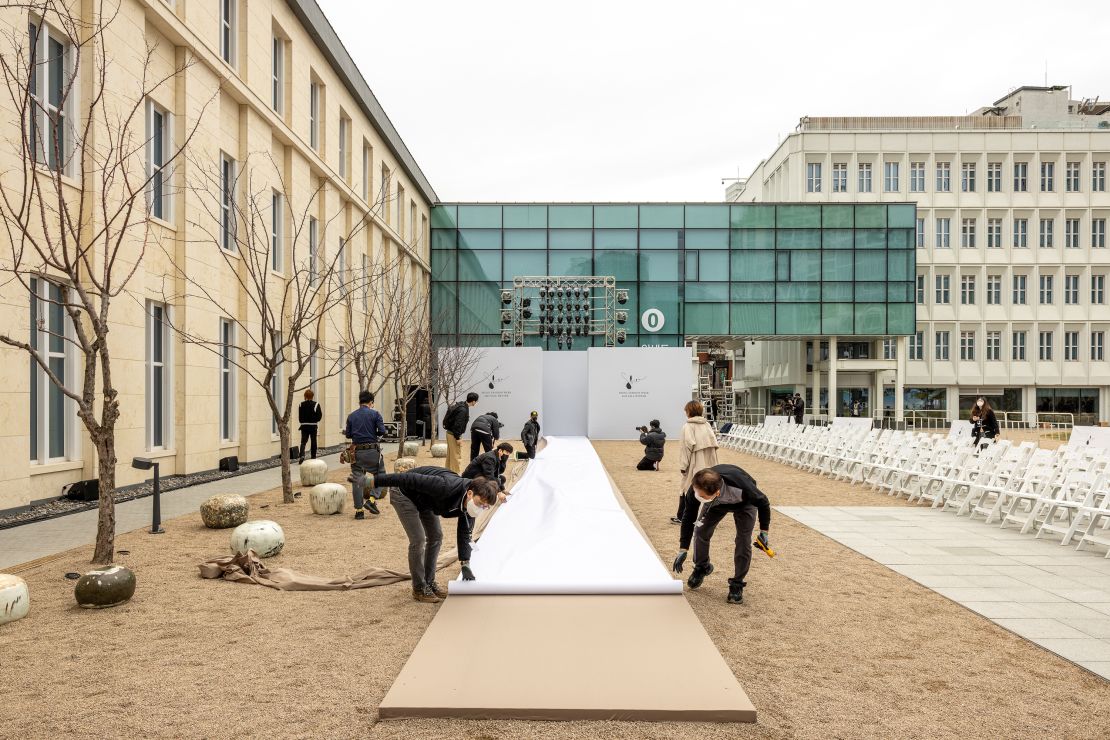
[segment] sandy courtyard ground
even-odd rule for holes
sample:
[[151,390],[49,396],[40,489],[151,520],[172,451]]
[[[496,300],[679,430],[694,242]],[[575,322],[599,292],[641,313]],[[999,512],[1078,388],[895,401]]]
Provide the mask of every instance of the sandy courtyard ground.
[[[0,737],[89,737],[522,738],[771,738],[1106,737],[1110,723],[1110,684],[785,517],[776,516],[771,529],[778,559],[756,553],[743,606],[726,605],[726,566],[686,597],[759,711],[758,725],[592,722],[378,721],[375,710],[437,609],[412,601],[408,584],[348,592],[284,593],[261,587],[200,580],[196,564],[227,552],[229,531],[206,530],[196,515],[168,521],[162,537],[135,532],[118,537],[119,561],[136,571],[139,587],[130,604],[104,611],[79,610],[64,572],[87,569],[91,547],[19,570],[32,589],[32,615],[0,629]],[[372,564],[405,570],[405,536],[387,502],[374,521],[312,516],[305,496],[287,506],[275,490],[251,498],[251,518],[273,518],[286,529],[287,548],[269,563],[320,575],[350,574]],[[635,471],[641,448],[637,443],[601,442],[595,445],[658,552],[669,563],[677,546],[678,528],[668,522],[677,501],[676,451],[670,448],[661,473]],[[726,451],[721,460],[747,466],[776,505],[902,505],[884,496]],[[729,561],[732,530],[726,522],[712,551],[720,569]],[[331,471],[331,480],[343,481],[346,469]]]

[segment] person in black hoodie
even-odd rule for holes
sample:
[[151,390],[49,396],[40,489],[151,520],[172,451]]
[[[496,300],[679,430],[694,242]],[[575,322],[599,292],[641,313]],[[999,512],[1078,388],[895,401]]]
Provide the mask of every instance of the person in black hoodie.
[[660,430],[660,420],[651,420],[650,428],[640,427],[640,443],[645,446],[644,456],[636,467],[640,471],[652,470],[659,471],[659,462],[663,459],[666,434]]
[[475,406],[479,398],[478,392],[469,392],[466,397],[465,401],[458,401],[449,407],[442,421],[442,427],[444,431],[448,448],[447,463],[447,468],[457,473],[461,473],[463,469],[461,458],[461,439],[467,429],[469,421],[469,411],[471,407]]
[[373,475],[368,485],[395,488],[390,498],[409,540],[408,557],[414,600],[434,604],[446,597],[447,592],[435,582],[436,564],[443,537],[440,517],[457,519],[457,545],[463,580],[476,580],[469,564],[471,553],[471,536],[475,519],[498,500],[499,487],[496,481],[482,477],[467,479],[440,467],[422,466],[405,473]]
[[320,404],[314,401],[314,392],[310,388],[304,392],[304,400],[298,407],[298,419],[301,436],[298,464],[302,463],[305,457],[305,451],[306,443],[311,442],[311,459],[315,459],[317,455],[317,445],[318,425],[322,418],[322,410]]
[[540,438],[540,425],[538,421],[538,411],[532,411],[521,432],[521,440],[525,447],[528,459],[534,459],[538,442]]
[[487,452],[493,449],[494,443],[500,439],[500,429],[505,425],[499,421],[497,412],[488,412],[477,417],[470,427],[471,435],[471,449],[470,460],[474,459],[482,452]]
[[471,479],[482,477],[498,481],[501,489],[504,490],[505,478],[504,473],[509,459],[513,452],[513,447],[510,443],[502,442],[493,450],[481,454],[474,458],[463,472],[461,477]]
[[694,542],[694,567],[687,584],[692,590],[701,587],[703,579],[715,570],[709,559],[711,539],[718,524],[728,514],[732,514],[737,528],[734,553],[734,577],[729,579],[728,603],[742,604],[746,576],[750,567],[752,551],[752,534],[757,518],[760,530],[758,539],[762,549],[768,549],[771,508],[768,498],[758,487],[755,480],[747,472],[735,465],[722,464],[697,471],[688,492],[680,532],[680,550],[673,563],[674,572],[681,573],[693,538]]

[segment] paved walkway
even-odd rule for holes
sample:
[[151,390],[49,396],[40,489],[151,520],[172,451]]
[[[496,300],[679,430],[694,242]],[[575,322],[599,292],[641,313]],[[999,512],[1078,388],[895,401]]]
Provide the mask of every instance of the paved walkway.
[[1032,535],[926,508],[859,507],[775,507],[780,512],[993,621],[999,625],[1110,680],[1110,562],[1101,551],[1077,551],[1049,539],[1034,540]]
[[[97,511],[95,509],[0,531],[0,571],[16,565],[95,542]],[[280,485],[280,466],[177,490],[161,494],[161,511],[163,521],[179,516],[197,512],[201,503],[210,496],[217,494],[233,494],[250,495],[271,489]],[[152,519],[152,496],[117,504],[116,508],[117,532],[122,533],[149,527]],[[338,454],[322,457],[332,469],[338,465]],[[395,452],[397,445],[383,445],[384,452]],[[295,465],[293,472],[295,484],[298,479]]]

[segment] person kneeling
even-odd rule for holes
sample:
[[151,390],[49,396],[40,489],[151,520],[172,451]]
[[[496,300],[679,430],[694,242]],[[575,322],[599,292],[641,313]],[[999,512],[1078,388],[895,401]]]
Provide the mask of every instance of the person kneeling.
[[769,528],[771,512],[769,500],[749,474],[738,466],[723,464],[700,470],[694,475],[684,510],[680,533],[680,550],[673,563],[674,573],[681,573],[692,539],[694,540],[694,568],[688,580],[688,587],[696,590],[714,569],[709,557],[711,539],[718,524],[730,512],[733,516],[737,530],[734,554],[734,577],[729,580],[728,603],[742,603],[746,576],[750,567],[753,546],[752,533],[758,515],[760,531],[758,537],[762,549],[769,549]]
[[637,465],[637,470],[659,470],[659,465],[664,456],[664,450],[666,435],[661,429],[659,420],[651,420],[650,427],[641,427],[637,428],[641,432],[640,443],[645,446],[644,456]]
[[493,450],[480,454],[470,462],[462,474],[463,478],[473,479],[483,477],[497,481],[500,489],[504,490],[505,480],[505,472],[508,461],[514,450],[510,443],[502,442]]
[[471,553],[471,536],[475,518],[498,500],[499,485],[496,480],[480,477],[469,480],[443,468],[432,466],[423,466],[404,473],[370,475],[370,486],[395,487],[391,501],[409,540],[408,560],[415,600],[434,604],[446,597],[447,591],[435,582],[436,564],[443,537],[439,518],[457,518],[457,547],[464,580],[476,580],[469,563]]

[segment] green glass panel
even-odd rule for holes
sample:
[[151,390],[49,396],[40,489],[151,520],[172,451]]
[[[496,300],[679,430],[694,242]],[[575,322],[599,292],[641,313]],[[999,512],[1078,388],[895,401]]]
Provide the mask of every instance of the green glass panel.
[[854,234],[852,230],[833,229],[823,230],[823,249],[852,249],[854,245]]
[[502,231],[495,229],[470,229],[470,230],[459,230],[459,248],[478,249],[500,249]]
[[502,251],[488,250],[474,251],[462,248],[458,252],[458,268],[459,280],[468,281],[493,281],[500,282],[501,277],[501,261]]
[[822,285],[822,300],[826,302],[833,302],[837,303],[852,302],[853,298],[853,284],[850,282],[824,282]]
[[914,228],[916,224],[916,218],[917,214],[915,205],[911,204],[895,204],[888,206],[887,225],[892,228]]
[[886,281],[884,251],[866,251],[858,250],[854,253],[855,259],[855,281]]
[[731,295],[733,301],[744,302],[773,302],[775,297],[775,283],[771,282],[751,282],[747,283],[731,283]]
[[687,229],[685,235],[685,249],[728,249],[729,245],[729,232],[723,229],[719,230],[703,229]]
[[853,281],[854,269],[854,254],[850,251],[823,251],[822,256],[822,279],[829,281]]
[[[634,250],[621,251],[611,250],[603,252],[597,252],[594,256],[596,274],[605,276],[610,275],[614,276],[618,282],[620,288],[637,281],[637,256]],[[627,305],[620,308],[627,309]]]
[[776,301],[795,303],[821,301],[821,284],[816,282],[777,282],[776,287]]
[[821,231],[816,229],[780,229],[777,236],[777,249],[821,249]]
[[638,207],[634,205],[600,205],[594,207],[594,228],[615,228],[622,229],[626,228],[635,229],[638,225]]
[[679,284],[675,282],[641,283],[639,287],[639,298],[638,313],[635,320],[638,324],[643,313],[653,308],[663,313],[663,324],[656,327],[658,332],[648,332],[641,324],[640,331],[641,337],[672,332],[681,332],[679,308]]
[[501,206],[493,205],[464,205],[458,207],[459,228],[483,228],[498,229],[502,227],[501,216]]
[[776,280],[781,281],[789,281],[791,278],[791,252],[776,252]]
[[653,229],[653,230],[640,230],[640,249],[678,249],[678,238],[679,234],[678,230],[665,230]]
[[590,249],[592,246],[592,238],[593,232],[587,229],[565,229],[561,230],[552,230],[549,234],[550,249]]
[[504,255],[504,260],[502,277],[503,281],[511,281],[514,277],[527,276],[543,276],[548,274],[547,265],[547,253],[543,251],[517,251],[505,250]]
[[866,205],[856,205],[855,210],[856,228],[884,228],[887,226],[886,219],[887,206],[880,204],[868,204]]
[[902,251],[900,252],[887,252],[887,258],[888,270],[887,279],[891,281],[902,280],[909,280],[914,273],[913,252]]
[[500,286],[496,283],[464,283],[458,283],[458,313],[459,333],[463,335],[480,334],[500,334]]
[[729,285],[726,281],[725,283],[687,283],[685,287],[685,300],[688,302],[709,302],[714,301],[725,302],[729,301],[730,297]]
[[640,265],[640,281],[673,281],[679,279],[679,253],[675,251],[639,252]]
[[432,279],[435,281],[453,281],[457,279],[457,253],[453,251],[433,251],[431,257]]
[[889,229],[887,232],[887,244],[890,249],[902,249],[906,250],[914,248],[914,231],[910,229]]
[[886,297],[886,283],[876,282],[869,282],[865,283],[856,283],[855,290],[855,300],[861,302],[867,301],[872,302],[881,301],[885,301]]
[[708,303],[694,304],[685,304],[685,318],[684,331],[685,335],[698,334],[723,335],[729,334],[729,308],[727,303]]
[[777,210],[777,227],[782,228],[819,228],[821,224],[821,205],[778,205]]
[[910,302],[914,301],[913,283],[899,282],[897,283],[887,283],[887,301],[894,303]]
[[539,229],[547,228],[547,205],[508,205],[503,207],[504,228]]
[[854,305],[855,311],[855,334],[886,334],[886,303],[858,303]]
[[685,228],[698,228],[727,229],[729,225],[729,205],[688,205],[685,209]]
[[900,304],[892,304],[888,306],[888,323],[887,332],[891,334],[900,335],[908,335],[913,334],[916,330],[916,306],[911,303],[904,303]]
[[636,230],[610,229],[594,231],[594,244],[596,249],[636,249]]
[[453,250],[457,248],[457,231],[444,229],[433,229],[431,243],[433,250]]
[[821,251],[796,251],[791,254],[791,265],[790,280],[812,281],[821,279]]
[[698,280],[698,253],[693,251],[687,251],[685,254],[685,264],[684,279],[687,284]]
[[731,334],[746,334],[769,335],[775,333],[775,305],[771,303],[735,303],[730,306],[731,320]]
[[775,205],[766,205],[744,204],[742,205],[732,205],[730,213],[730,227],[738,229],[771,228],[775,227]]
[[886,231],[878,229],[857,229],[855,243],[857,249],[884,249],[886,245]]
[[548,252],[549,264],[549,275],[585,276],[594,274],[592,268],[592,253],[588,251],[568,250],[564,251],[552,251]]
[[433,321],[433,331],[438,333],[454,335],[456,331],[456,320],[459,310],[455,288],[453,284],[449,284],[433,282],[431,288],[431,309]]
[[682,228],[684,224],[683,219],[683,206],[679,205],[643,205],[639,206],[641,228]]
[[431,226],[433,229],[437,228],[452,229],[457,228],[457,206],[433,206],[431,213]]
[[547,234],[546,230],[505,229],[504,234],[504,249],[531,249],[542,250],[547,248]]
[[588,205],[553,205],[548,208],[549,227],[554,228],[592,228],[592,207]]
[[729,278],[729,252],[704,251],[699,253],[699,281],[722,281],[727,282]]
[[772,229],[740,229],[731,231],[731,245],[733,249],[773,249],[775,245],[775,231]]
[[853,306],[849,303],[824,304],[821,325],[821,332],[825,334],[851,334],[853,330]]
[[852,228],[854,225],[854,213],[853,206],[849,205],[822,205],[822,226],[825,228]]
[[750,252],[734,252],[730,253],[732,263],[731,268],[731,280],[736,281],[774,281],[774,266],[775,253],[771,251],[752,251]]
[[776,334],[799,334],[812,335],[815,327],[819,325],[821,303],[812,303],[810,304],[777,304],[776,309]]

